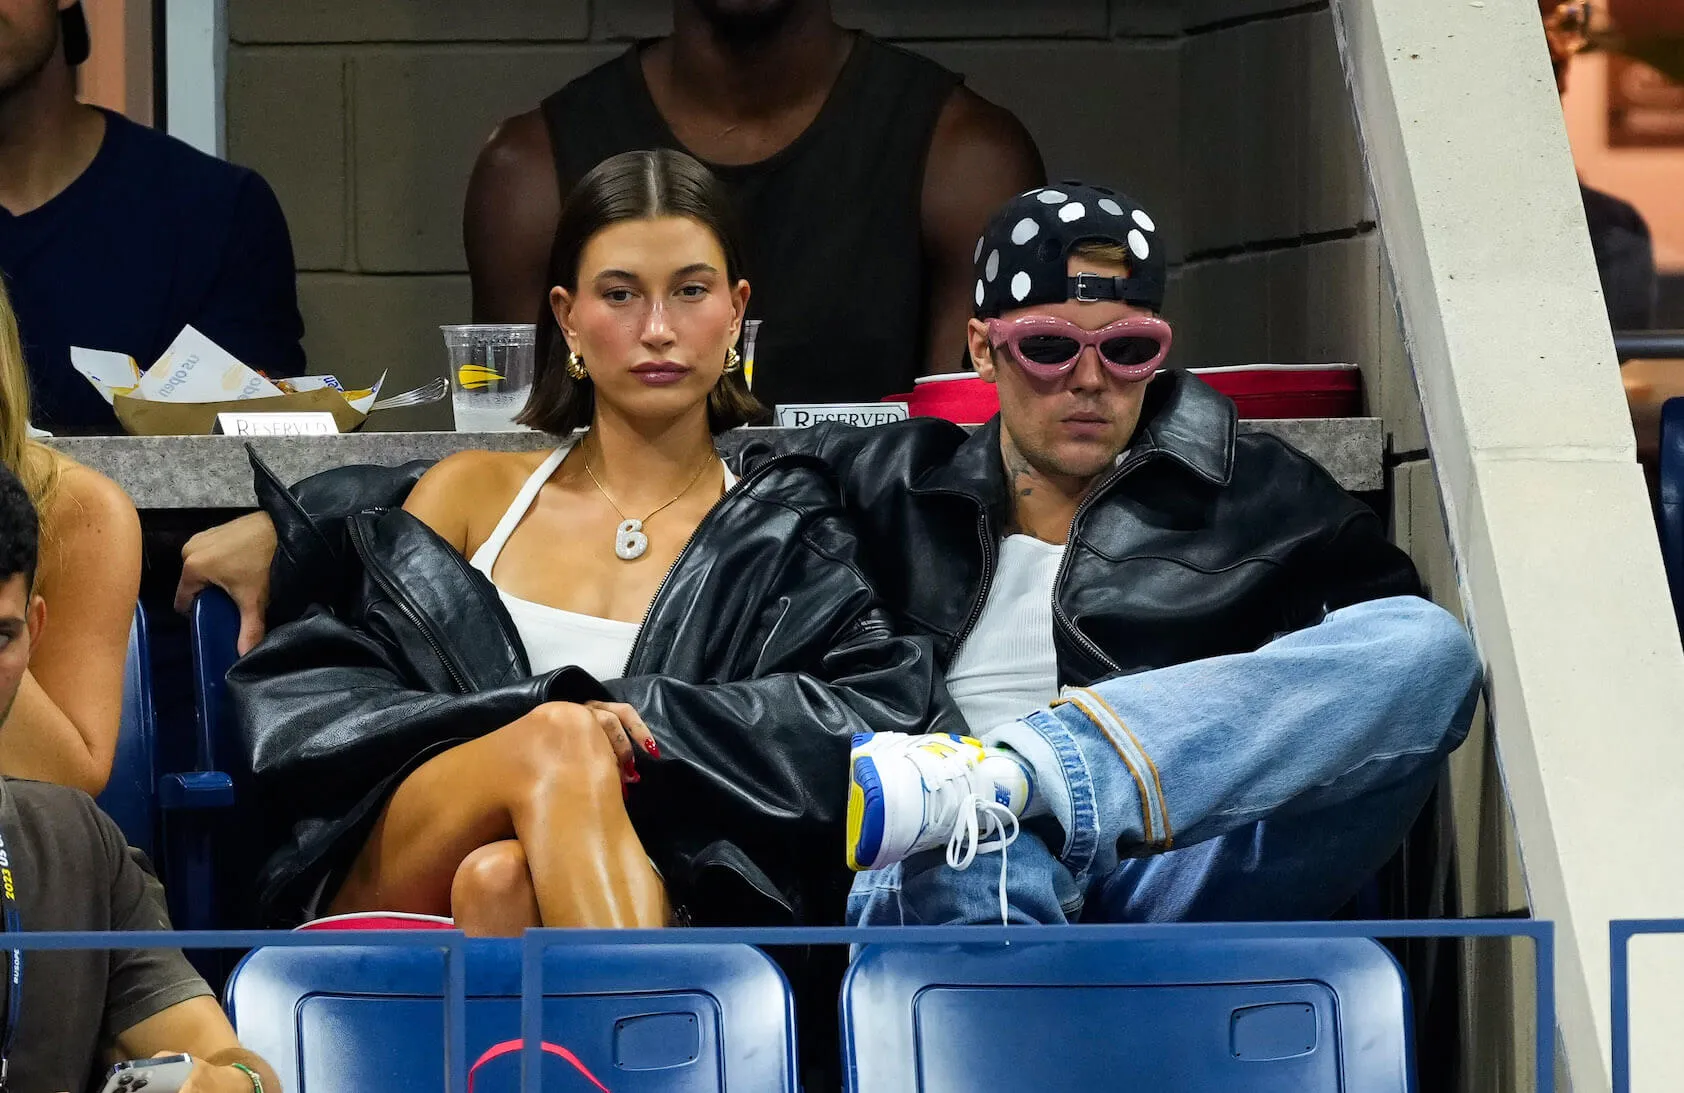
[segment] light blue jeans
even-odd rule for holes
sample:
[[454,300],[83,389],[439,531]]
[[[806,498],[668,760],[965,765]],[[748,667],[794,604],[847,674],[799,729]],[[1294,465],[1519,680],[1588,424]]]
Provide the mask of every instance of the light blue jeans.
[[[1467,735],[1483,676],[1471,639],[1453,616],[1424,599],[1398,596],[1332,612],[1321,624],[1280,638],[1257,651],[1117,677],[1088,688],[1069,688],[1054,705],[984,735],[987,742],[1011,747],[1029,760],[1061,831],[1031,820],[1005,857],[1008,920],[1025,923],[1315,919],[1329,916],[1348,901],[1398,847],[1440,773],[1444,759]],[[951,869],[941,848],[857,877],[848,903],[849,922],[859,926],[1000,923],[1000,854],[980,857],[965,871]]]

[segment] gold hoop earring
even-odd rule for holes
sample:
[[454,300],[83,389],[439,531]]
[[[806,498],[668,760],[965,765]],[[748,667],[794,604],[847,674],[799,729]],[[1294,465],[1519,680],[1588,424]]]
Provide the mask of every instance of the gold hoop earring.
[[727,374],[732,374],[738,372],[742,365],[742,360],[738,350],[734,347],[730,347],[726,353],[724,372]]
[[567,374],[577,382],[588,378],[589,374],[582,358],[575,352],[570,352],[566,365]]

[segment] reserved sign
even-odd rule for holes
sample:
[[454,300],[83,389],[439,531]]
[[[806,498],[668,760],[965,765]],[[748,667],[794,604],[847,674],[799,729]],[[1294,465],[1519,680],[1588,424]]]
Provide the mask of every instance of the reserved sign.
[[881,402],[861,404],[797,404],[779,405],[776,412],[777,424],[782,427],[801,428],[824,422],[840,422],[860,426],[874,426],[908,419],[908,405],[904,402]]
[[217,415],[216,432],[227,435],[249,437],[337,435],[339,431],[333,413],[314,411],[292,412],[222,412]]

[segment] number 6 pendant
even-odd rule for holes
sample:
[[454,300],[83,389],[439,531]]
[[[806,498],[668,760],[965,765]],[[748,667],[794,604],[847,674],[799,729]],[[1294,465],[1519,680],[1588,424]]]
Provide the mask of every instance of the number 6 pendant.
[[627,519],[617,526],[615,542],[615,553],[620,559],[629,561],[637,559],[646,553],[648,546],[648,538],[642,531],[642,521],[637,519]]

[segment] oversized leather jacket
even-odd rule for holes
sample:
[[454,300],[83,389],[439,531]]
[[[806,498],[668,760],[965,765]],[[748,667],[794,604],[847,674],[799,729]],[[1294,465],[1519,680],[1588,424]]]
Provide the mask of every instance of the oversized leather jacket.
[[[1271,434],[1238,434],[1234,404],[1191,374],[1171,371],[1152,380],[1134,440],[1077,510],[1053,597],[1059,684],[1085,686],[1112,676],[1256,649],[1278,636],[1317,623],[1331,610],[1370,599],[1421,593],[1410,559],[1387,540],[1382,522],[1369,507],[1343,490],[1318,464]],[[913,630],[931,638],[944,668],[979,617],[994,571],[998,543],[1010,519],[1010,497],[1000,453],[1000,419],[970,433],[944,421],[922,418],[872,429],[826,424],[805,431],[793,441],[828,462],[838,476],[879,594]],[[777,448],[762,444],[744,453],[745,462],[767,457]]]
[[828,923],[840,920],[849,880],[842,856],[850,736],[868,730],[920,731],[954,717],[927,640],[898,636],[857,562],[859,546],[827,470],[811,458],[792,454],[766,462],[741,481],[704,519],[656,594],[621,679],[601,683],[574,666],[533,677],[515,629],[492,584],[425,525],[399,508],[363,509],[373,497],[397,505],[423,468],[343,468],[309,479],[290,491],[258,464],[258,500],[276,521],[279,543],[273,574],[271,623],[282,622],[229,676],[230,693],[269,826],[268,861],[259,882],[259,911],[270,922],[297,919],[316,888],[354,857],[384,802],[401,779],[432,755],[508,724],[546,701],[612,699],[635,706],[661,745],[661,759],[639,758],[642,781],[630,791],[628,811],[676,906],[698,923]]

